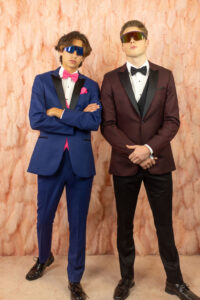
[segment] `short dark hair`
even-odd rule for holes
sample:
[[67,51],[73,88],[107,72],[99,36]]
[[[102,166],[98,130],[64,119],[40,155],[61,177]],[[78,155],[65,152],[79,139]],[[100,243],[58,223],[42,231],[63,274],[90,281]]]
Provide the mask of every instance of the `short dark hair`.
[[137,27],[142,30],[142,33],[143,31],[147,40],[148,35],[148,31],[145,25],[141,22],[137,20],[131,20],[127,22],[122,26],[120,33],[120,39],[123,34],[126,28],[127,29],[129,27]]
[[[73,40],[78,39],[76,40],[81,40],[83,43],[83,56],[85,57],[89,56],[92,50],[92,49],[88,40],[86,36],[78,31],[72,31],[67,34],[63,35],[58,41],[56,47],[55,45],[55,50],[61,52],[62,52],[64,48],[72,45]],[[60,55],[60,61],[62,64],[62,58]]]

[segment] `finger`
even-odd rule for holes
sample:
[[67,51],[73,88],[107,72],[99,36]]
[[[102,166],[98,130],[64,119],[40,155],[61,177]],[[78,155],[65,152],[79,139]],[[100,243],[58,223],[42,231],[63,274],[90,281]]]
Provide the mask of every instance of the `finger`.
[[129,156],[129,159],[132,159],[133,158],[133,154],[132,152]]
[[85,108],[90,109],[96,107],[92,104],[89,105]]
[[88,109],[95,111],[98,109],[99,109],[99,108],[95,106],[96,107],[92,106],[94,107],[89,107]]
[[99,105],[97,104],[89,104],[90,107],[99,107]]
[[131,149],[135,149],[136,148],[136,144],[135,146],[131,145],[126,145],[127,148]]
[[138,164],[140,164],[142,161],[143,160],[138,157],[133,157],[133,161]]
[[135,161],[134,163],[133,159],[131,159],[131,162],[135,164]]

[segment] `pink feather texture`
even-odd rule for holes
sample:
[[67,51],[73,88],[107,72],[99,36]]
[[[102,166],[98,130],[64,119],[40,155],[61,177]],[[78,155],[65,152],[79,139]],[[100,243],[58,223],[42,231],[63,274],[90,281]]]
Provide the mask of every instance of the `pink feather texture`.
[[[1,24],[0,37],[0,66],[1,78],[0,103],[0,255],[37,255],[36,219],[37,209],[37,176],[26,172],[31,155],[39,133],[31,130],[28,117],[32,85],[35,75],[55,69],[59,66],[59,55],[54,48],[58,39],[69,31],[78,30],[86,34],[92,47],[91,55],[85,58],[80,72],[90,77],[101,85],[105,73],[125,63],[125,57],[122,50],[119,35],[121,27],[126,21],[138,18],[145,23],[149,31],[148,58],[153,62],[172,70],[174,75],[179,100],[181,127],[172,144],[177,169],[173,174],[174,186],[173,209],[173,219],[176,244],[181,254],[196,254],[200,252],[200,99],[200,44],[198,40],[200,33],[200,0],[178,0],[174,1],[146,0],[128,0],[124,1],[108,0],[96,1],[92,0],[62,1],[44,1],[40,0],[28,1],[7,0],[0,2],[0,20]],[[110,154],[110,146],[99,132],[92,132],[92,145],[95,157],[96,173],[93,185],[87,225],[87,254],[117,254],[116,243],[116,210],[113,189],[112,177],[108,174]],[[143,187],[139,195],[134,225],[134,231],[136,250],[139,255],[158,253],[157,239],[152,215]],[[67,217],[66,201],[64,192],[57,211],[54,223],[52,246],[53,254],[66,255],[68,250],[69,231]]]

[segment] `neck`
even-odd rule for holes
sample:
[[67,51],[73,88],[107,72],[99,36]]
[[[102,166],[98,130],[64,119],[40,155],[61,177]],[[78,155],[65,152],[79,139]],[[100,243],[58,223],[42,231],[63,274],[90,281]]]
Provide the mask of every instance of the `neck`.
[[63,68],[69,72],[69,73],[73,73],[77,71],[79,69],[77,68],[71,68],[67,66],[63,65]]
[[146,61],[147,59],[146,55],[142,55],[144,56],[134,57],[127,57],[127,61],[133,65],[137,67],[139,67],[143,65]]

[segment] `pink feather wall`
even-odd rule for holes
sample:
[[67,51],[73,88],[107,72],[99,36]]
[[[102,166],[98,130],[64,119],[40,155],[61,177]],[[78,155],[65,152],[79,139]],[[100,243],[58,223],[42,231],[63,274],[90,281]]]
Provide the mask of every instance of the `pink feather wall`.
[[[175,78],[180,105],[181,127],[179,132],[172,144],[177,167],[177,171],[173,173],[174,183],[174,225],[176,241],[180,254],[198,254],[200,250],[200,108],[200,61],[199,57],[200,49],[200,0],[153,0],[149,1],[143,0],[50,0],[9,0],[5,1],[0,0],[0,63],[1,77],[0,118],[1,122],[0,133],[0,255],[32,255],[37,253],[36,222],[36,199],[37,195],[36,176],[26,172],[28,164],[38,133],[31,130],[29,125],[28,114],[32,84],[35,75],[56,68],[59,64],[58,56],[54,49],[56,43],[60,36],[72,30],[79,30],[88,36],[93,49],[91,56],[86,59],[81,71],[101,84],[104,73],[123,64],[126,59],[122,53],[119,37],[119,31],[124,22],[131,19],[138,19],[144,22],[149,30],[150,43],[148,52],[148,56],[151,61],[172,70]],[[108,172],[110,153],[110,147],[99,132],[93,133],[92,140],[95,157],[97,173],[94,182],[88,220],[87,241],[87,254],[93,254],[116,253],[116,213],[111,178]],[[153,254],[158,252],[156,236],[151,212],[143,189],[139,198],[135,220],[135,235],[137,254]],[[54,254],[66,254],[68,246],[68,235],[67,212],[64,194],[59,205],[54,224],[53,249]]]

